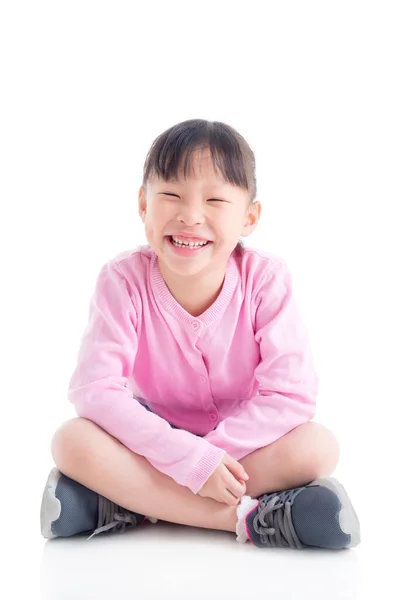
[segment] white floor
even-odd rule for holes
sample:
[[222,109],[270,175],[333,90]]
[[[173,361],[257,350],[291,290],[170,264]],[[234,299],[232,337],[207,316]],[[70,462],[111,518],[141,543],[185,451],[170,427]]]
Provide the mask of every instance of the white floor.
[[87,598],[88,590],[95,597],[110,597],[111,593],[120,598],[142,598],[245,598],[248,593],[261,593],[266,596],[292,598],[298,595],[299,588],[307,588],[314,579],[313,590],[307,597],[311,599],[319,597],[322,582],[331,581],[328,598],[353,597],[358,583],[358,561],[356,552],[336,553],[329,556],[319,551],[303,553],[273,550],[261,551],[249,546],[235,545],[231,535],[222,533],[193,530],[161,524],[154,527],[150,525],[139,532],[130,532],[118,539],[114,536],[89,542],[81,540],[50,542],[45,545],[42,558],[42,584],[43,598],[50,599],[73,597],[77,599]]
[[[262,550],[236,543],[230,534],[193,529],[161,523],[154,525],[149,524],[140,530],[95,538],[89,541],[82,537],[66,540],[55,540],[44,543],[41,560],[41,598],[48,600],[102,598],[136,599],[170,598],[217,598],[244,599],[250,594],[267,598],[320,600],[366,598],[383,591],[389,582],[383,572],[389,548],[379,550],[367,541],[357,549],[337,552],[314,550],[293,551],[284,549]],[[393,573],[392,592],[395,599],[394,587],[397,579]]]

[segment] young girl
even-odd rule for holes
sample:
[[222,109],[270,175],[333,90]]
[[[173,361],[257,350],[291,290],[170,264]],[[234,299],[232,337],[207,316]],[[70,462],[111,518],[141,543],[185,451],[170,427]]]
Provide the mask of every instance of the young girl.
[[146,159],[138,205],[148,244],[120,253],[101,268],[90,306],[89,321],[81,341],[77,366],[70,381],[69,396],[79,417],[66,422],[56,431],[51,448],[55,463],[44,490],[41,509],[41,531],[44,538],[121,530],[160,520],[192,526],[231,531],[240,543],[249,540],[258,547],[288,547],[298,549],[310,546],[335,549],[356,547],[360,540],[359,522],[347,493],[338,481],[330,476],[338,462],[338,443],[331,432],[311,419],[315,416],[318,384],[307,334],[293,295],[290,272],[283,259],[268,252],[244,247],[238,238],[248,236],[257,226],[262,208],[256,198],[255,156],[239,132],[224,123],[197,119],[179,123],[161,134],[152,145]]

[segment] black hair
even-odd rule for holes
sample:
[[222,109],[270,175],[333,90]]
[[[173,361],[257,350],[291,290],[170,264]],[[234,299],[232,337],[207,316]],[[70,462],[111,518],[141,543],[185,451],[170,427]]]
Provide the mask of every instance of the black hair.
[[153,142],[147,155],[143,171],[143,186],[154,173],[166,181],[178,178],[178,174],[183,162],[183,174],[185,178],[189,171],[190,162],[193,152],[201,148],[210,148],[212,160],[215,169],[219,170],[226,181],[232,184],[247,190],[250,196],[250,201],[254,200],[256,193],[255,160],[253,151],[243,137],[232,127],[222,122],[197,119],[192,119],[174,125],[158,136]]

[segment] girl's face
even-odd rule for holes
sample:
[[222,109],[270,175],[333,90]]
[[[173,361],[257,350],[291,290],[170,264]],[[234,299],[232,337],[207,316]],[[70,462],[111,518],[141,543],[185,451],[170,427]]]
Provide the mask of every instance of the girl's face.
[[[240,237],[249,235],[254,229],[259,219],[261,205],[256,201],[249,206],[249,196],[245,190],[225,182],[215,173],[209,151],[204,152],[198,151],[192,155],[192,171],[186,180],[182,176],[176,181],[165,181],[155,176],[148,181],[146,188],[141,187],[139,193],[139,213],[145,224],[145,232],[149,244],[158,256],[159,262],[175,273],[182,275],[194,275],[217,265],[225,266]],[[185,235],[187,241],[194,241],[198,238],[210,242],[200,250],[179,252],[171,243],[171,235],[178,237],[180,233]]]

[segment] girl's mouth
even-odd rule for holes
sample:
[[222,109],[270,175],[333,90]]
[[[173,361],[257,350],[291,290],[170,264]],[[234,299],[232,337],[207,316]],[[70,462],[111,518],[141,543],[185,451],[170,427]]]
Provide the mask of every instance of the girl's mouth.
[[191,246],[177,243],[173,241],[172,236],[166,236],[169,245],[177,255],[186,256],[196,255],[209,246],[214,242],[209,241],[205,244],[197,246]]

